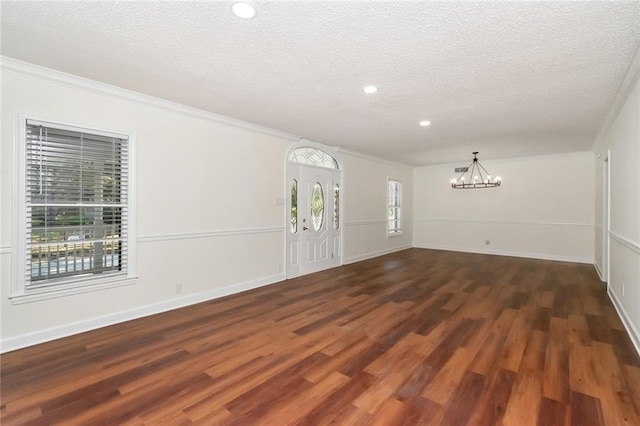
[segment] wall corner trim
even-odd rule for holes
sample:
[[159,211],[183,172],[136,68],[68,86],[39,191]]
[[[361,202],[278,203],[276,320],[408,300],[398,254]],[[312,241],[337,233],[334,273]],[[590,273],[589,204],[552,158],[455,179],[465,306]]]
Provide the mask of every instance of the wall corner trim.
[[598,262],[594,262],[593,266],[601,282],[605,283],[606,282],[605,277],[604,279],[600,266],[596,263]]

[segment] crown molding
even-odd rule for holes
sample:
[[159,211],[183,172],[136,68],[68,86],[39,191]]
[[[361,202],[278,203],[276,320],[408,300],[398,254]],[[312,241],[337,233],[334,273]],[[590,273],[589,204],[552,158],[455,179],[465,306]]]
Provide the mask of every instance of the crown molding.
[[[494,164],[498,165],[502,163],[513,163],[519,161],[541,160],[574,157],[582,157],[580,156],[596,158],[593,151],[571,151],[567,152],[556,153],[511,157],[504,157],[489,159],[483,159],[480,161],[484,164]],[[469,157],[460,161],[425,165],[423,166],[418,166],[414,167],[415,171],[439,168],[445,168],[465,166],[469,166]]]
[[208,120],[217,123],[257,132],[295,142],[301,140],[299,136],[229,117],[199,109],[115,86],[67,73],[43,67],[4,56],[0,56],[0,70],[41,79],[76,88],[81,88],[164,109]]
[[603,149],[602,145],[605,137],[608,131],[615,121],[633,89],[640,77],[640,43],[627,69],[620,85],[611,104],[608,114],[603,124],[600,128],[592,146],[592,151],[596,153]]
[[371,155],[365,154],[340,147],[336,147],[335,150],[337,152],[345,155],[364,159],[385,164],[396,167],[400,167],[411,171],[415,167],[410,165],[398,162],[377,157]]

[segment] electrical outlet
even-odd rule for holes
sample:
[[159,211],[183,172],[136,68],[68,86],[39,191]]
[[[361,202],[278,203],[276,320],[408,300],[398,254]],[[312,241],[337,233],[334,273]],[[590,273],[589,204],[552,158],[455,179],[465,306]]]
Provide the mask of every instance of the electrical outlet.
[[282,264],[278,264],[277,267],[277,271],[278,273],[282,273],[283,271],[283,266]]
[[181,294],[183,290],[182,283],[177,283],[175,287],[175,293],[177,294]]
[[624,296],[625,294],[625,289],[624,284],[621,284],[621,295]]
[[490,240],[485,240],[485,245],[490,245]]

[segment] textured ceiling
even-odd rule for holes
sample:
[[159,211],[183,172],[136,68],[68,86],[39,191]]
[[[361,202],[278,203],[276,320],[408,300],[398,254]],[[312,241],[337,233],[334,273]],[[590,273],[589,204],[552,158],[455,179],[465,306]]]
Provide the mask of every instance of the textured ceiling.
[[[470,160],[470,151],[479,150],[480,159],[589,150],[604,121],[640,41],[640,2],[479,2],[253,1],[259,11],[253,20],[241,20],[230,13],[231,2],[1,2],[2,55],[111,84],[294,134],[304,138],[414,165]],[[379,86],[378,94],[364,95],[361,88],[369,83]],[[426,128],[417,125],[424,118],[433,123]]]

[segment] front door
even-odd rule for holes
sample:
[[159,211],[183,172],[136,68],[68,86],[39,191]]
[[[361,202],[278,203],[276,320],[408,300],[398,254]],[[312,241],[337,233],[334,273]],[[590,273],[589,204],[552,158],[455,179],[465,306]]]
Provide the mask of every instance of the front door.
[[340,170],[296,164],[289,164],[289,173],[291,183],[289,197],[291,217],[291,223],[288,227],[287,249],[288,264],[287,276],[291,277],[315,272],[341,265],[340,210]]

